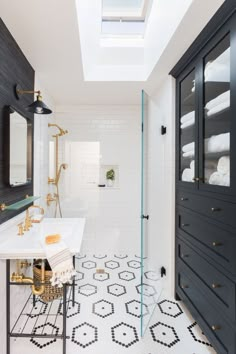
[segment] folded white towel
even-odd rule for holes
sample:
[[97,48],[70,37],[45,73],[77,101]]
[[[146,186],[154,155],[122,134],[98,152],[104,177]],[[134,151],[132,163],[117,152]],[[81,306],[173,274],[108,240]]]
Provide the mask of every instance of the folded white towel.
[[182,151],[185,153],[190,151],[194,151],[195,147],[195,143],[194,142],[190,142],[192,143],[189,143],[185,145],[182,147]]
[[207,139],[205,139],[205,153],[211,153],[229,151],[230,149],[230,133],[223,133],[225,134],[221,134],[213,136]]
[[189,182],[193,182],[194,174],[194,173],[193,169],[187,168],[183,170],[182,177],[182,181]]
[[229,186],[230,184],[230,175],[228,174],[222,174],[218,172],[214,172],[210,177],[209,182],[209,184],[216,185],[225,186]]
[[181,156],[190,158],[194,157],[195,153],[195,152],[196,151],[193,150],[183,153],[183,155]]
[[195,122],[195,118],[191,118],[193,119],[190,119],[187,121],[181,124],[181,129],[184,129],[188,127],[193,125]]
[[219,159],[217,167],[217,172],[218,172],[222,174],[229,174],[230,172],[230,160],[229,156],[223,156]]
[[222,103],[223,103],[227,102],[230,107],[230,90],[227,91],[219,95],[215,98],[208,102],[205,106],[206,109],[209,110]]
[[223,102],[215,106],[209,110],[207,112],[207,116],[209,117],[226,109],[229,107],[230,107],[230,101],[226,101],[224,102]]
[[191,168],[194,172],[195,170],[195,160],[192,160],[190,163],[190,170]]
[[205,81],[209,81],[216,82],[214,81],[221,82],[230,82],[230,48],[226,50],[218,57],[213,61],[206,64],[204,75],[205,77]]
[[53,286],[56,285],[59,287],[63,287],[63,284],[72,282],[72,278],[76,273],[75,268],[74,270],[73,264],[72,257],[69,249],[62,240],[61,242],[50,244],[46,244],[43,241],[43,245],[45,250],[46,256],[52,270],[52,277],[50,281]]
[[189,120],[195,119],[195,111],[192,111],[188,113],[181,117],[180,121],[182,124],[188,121]]

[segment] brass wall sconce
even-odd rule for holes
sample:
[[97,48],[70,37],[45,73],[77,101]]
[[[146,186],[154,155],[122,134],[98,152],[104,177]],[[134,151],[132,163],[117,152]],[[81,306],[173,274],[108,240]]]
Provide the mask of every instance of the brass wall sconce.
[[19,98],[20,100],[21,95],[26,94],[30,94],[37,93],[37,99],[31,104],[26,107],[26,111],[31,112],[37,114],[51,114],[52,112],[42,100],[41,92],[40,91],[28,90],[22,90],[20,86],[17,84],[15,87],[15,94],[18,100]]

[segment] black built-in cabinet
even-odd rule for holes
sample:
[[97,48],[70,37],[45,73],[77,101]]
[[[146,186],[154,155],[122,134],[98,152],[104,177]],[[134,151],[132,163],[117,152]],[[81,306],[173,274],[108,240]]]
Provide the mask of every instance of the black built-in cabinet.
[[236,348],[236,3],[227,0],[171,73],[176,79],[176,297],[184,302],[212,344],[218,354],[236,354]]

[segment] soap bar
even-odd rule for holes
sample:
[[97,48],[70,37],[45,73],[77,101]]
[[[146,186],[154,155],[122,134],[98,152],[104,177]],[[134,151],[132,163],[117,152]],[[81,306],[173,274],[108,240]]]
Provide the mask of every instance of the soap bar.
[[59,234],[52,234],[54,235],[49,235],[45,237],[45,240],[46,244],[50,244],[57,243],[61,240],[61,235]]

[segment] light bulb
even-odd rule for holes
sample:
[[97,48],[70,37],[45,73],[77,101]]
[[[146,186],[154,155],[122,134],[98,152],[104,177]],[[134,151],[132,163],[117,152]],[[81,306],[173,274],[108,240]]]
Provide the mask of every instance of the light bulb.
[[41,107],[36,107],[36,113],[40,114],[43,113],[43,108]]

